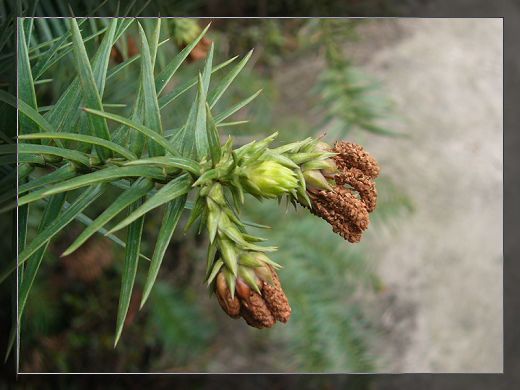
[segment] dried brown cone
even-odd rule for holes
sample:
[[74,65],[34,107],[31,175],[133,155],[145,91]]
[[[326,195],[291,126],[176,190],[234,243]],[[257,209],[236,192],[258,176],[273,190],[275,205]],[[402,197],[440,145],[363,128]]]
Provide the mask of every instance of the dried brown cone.
[[216,295],[219,303],[222,308],[230,317],[235,318],[240,317],[240,303],[237,296],[232,297],[229,289],[225,280],[224,274],[222,272],[217,275],[216,284]]
[[248,325],[257,328],[271,328],[276,322],[274,316],[271,312],[264,299],[263,296],[252,290],[239,278],[237,280],[237,293],[240,297],[240,314],[244,319]]
[[325,177],[334,181],[334,188],[313,189],[308,186],[308,193],[312,203],[311,212],[327,221],[332,226],[333,231],[352,243],[360,242],[363,231],[367,229],[369,222],[368,214],[376,208],[377,194],[374,179],[379,175],[380,169],[376,160],[359,145],[343,141],[337,141],[333,149],[322,143],[319,151],[330,151],[337,154],[332,157],[334,169],[323,170],[322,173]]
[[267,266],[271,272],[272,278],[272,284],[266,281],[262,281],[262,295],[271,312],[276,320],[285,323],[289,320],[291,313],[291,309],[286,295],[282,288],[278,275],[272,266]]
[[362,146],[344,141],[337,141],[331,151],[338,154],[332,158],[340,170],[343,170],[353,168],[357,168],[367,176],[373,179],[377,177],[380,172],[380,168],[377,162],[370,154],[366,152]]
[[235,318],[242,317],[248,325],[257,328],[270,328],[278,321],[285,323],[289,320],[291,314],[291,310],[286,296],[282,288],[275,270],[269,266],[268,270],[271,274],[271,281],[266,281],[259,278],[258,283],[261,294],[252,289],[239,277],[236,281],[235,295],[233,299],[222,272],[217,275],[216,288],[216,293],[219,303],[222,308],[230,317]]
[[342,185],[349,184],[354,190],[358,192],[360,196],[360,200],[364,203],[368,212],[371,212],[375,209],[377,201],[377,191],[373,179],[366,175],[358,168],[345,168],[333,177],[335,181],[338,185]]
[[349,190],[337,185],[332,191],[324,190],[310,192],[309,194],[312,201],[312,207],[311,212],[327,221],[332,227],[334,232],[340,235],[351,243],[359,242],[363,231],[366,230],[369,224],[369,218],[367,209],[364,203],[359,199]]

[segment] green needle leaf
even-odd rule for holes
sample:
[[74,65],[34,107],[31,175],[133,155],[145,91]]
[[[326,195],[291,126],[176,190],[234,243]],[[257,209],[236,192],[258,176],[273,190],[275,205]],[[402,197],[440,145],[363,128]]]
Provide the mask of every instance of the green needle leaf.
[[209,79],[208,75],[210,72],[206,66],[204,75],[198,75],[198,91],[197,96],[191,107],[184,127],[178,132],[175,135],[171,142],[179,148],[184,156],[200,159],[208,154],[208,141],[206,131],[206,113],[205,106],[206,92],[207,88],[205,84],[205,79],[209,85]]
[[[37,69],[36,66],[33,69],[34,79],[40,81],[40,77],[42,77],[47,70],[57,63],[63,58],[73,51],[72,42],[61,45],[58,49],[57,53],[45,63],[41,63],[42,67]],[[104,28],[99,30],[87,37],[82,39],[84,43],[88,42],[94,39],[105,32],[108,29]],[[33,55],[30,57],[32,61],[32,59],[42,57],[39,55]],[[45,56],[47,52],[43,53]],[[80,25],[81,22],[77,24]]]
[[212,92],[208,98],[208,103],[209,101],[210,108],[213,108],[218,101],[228,88],[246,64],[250,58],[254,50],[251,50],[220,82],[217,86]]
[[17,107],[20,112],[26,116],[42,129],[46,132],[50,132],[51,133],[55,132],[53,127],[37,110],[30,106],[22,100],[18,99],[18,107],[16,98],[10,94],[0,89],[0,101],[1,101],[14,107]]
[[[126,248],[126,243],[122,240],[116,236],[112,234],[107,234],[108,232],[105,228],[100,228],[96,233],[100,234],[109,239],[116,244],[122,248]],[[94,222],[91,218],[82,213],[81,213],[76,216],[76,220],[81,223],[88,227]],[[141,253],[140,252],[140,257],[150,262],[152,262],[150,258]]]
[[23,262],[63,229],[72,221],[77,214],[81,212],[100,196],[104,193],[104,188],[101,186],[93,186],[85,191],[62,213],[56,218],[51,221],[27,246],[19,255],[19,262]]
[[[140,250],[141,239],[144,222],[144,217],[141,217],[130,225],[127,236],[127,245],[125,253],[124,265],[117,316],[116,327],[116,332],[114,346],[115,347],[119,341],[127,314],[130,302],[137,269]],[[137,209],[143,201],[141,200],[137,202],[130,208],[129,213],[131,213]]]
[[179,168],[185,170],[199,176],[201,171],[200,164],[195,161],[194,160],[182,157],[170,157],[164,156],[162,157],[156,157],[131,161],[124,164],[126,166],[136,166],[140,165],[151,166],[157,166],[165,168]]
[[211,272],[214,263],[216,252],[217,254],[217,245],[216,241],[214,241],[209,243],[208,249],[206,263],[207,261],[206,268],[206,273],[205,275],[206,281],[209,276]]
[[219,134],[214,122],[210,109],[210,105],[206,104],[206,121],[207,131],[206,131],[208,139],[208,146],[211,157],[213,162],[213,167],[220,161],[222,152],[220,142]]
[[220,124],[216,127],[229,127],[236,126],[244,124],[246,124],[250,121],[248,120],[241,120],[239,121],[224,122],[218,123]]
[[188,56],[193,49],[203,37],[211,25],[209,23],[194,41],[193,41],[187,46],[178,54],[174,58],[160,73],[156,79],[155,83],[157,94],[159,94],[162,92],[166,85],[173,76],[182,63]]
[[[31,69],[23,24],[24,19],[18,19],[18,93],[19,99],[27,103],[32,108],[37,111],[38,108]],[[27,133],[32,133],[38,130],[31,121],[28,121],[25,115],[20,115],[20,127]]]
[[[79,163],[85,166],[90,166],[89,156],[83,153],[73,150],[58,147],[42,145],[20,143],[18,146],[18,154],[41,154],[57,156],[61,157],[65,159]],[[1,147],[0,145],[0,154],[2,154]]]
[[184,208],[187,196],[185,195],[176,199],[168,204],[166,212],[163,218],[162,224],[158,236],[151,263],[149,269],[148,274],[144,288],[140,308],[142,308],[148,298],[157,277],[159,269],[161,265],[167,248]]
[[153,68],[154,70],[156,61],[161,29],[161,20],[160,18],[156,18],[155,25],[155,27],[152,34],[152,37],[150,45],[150,54],[152,62],[152,70]]
[[103,95],[105,87],[106,77],[111,52],[118,23],[118,19],[116,18],[111,19],[109,27],[107,32],[104,36],[102,41],[97,51],[97,60],[92,62],[92,72],[96,87],[99,92],[100,100]]
[[236,250],[236,246],[232,244],[229,240],[225,239],[219,239],[220,249],[222,259],[229,270],[234,276],[238,276],[238,256]]
[[[74,48],[74,55],[78,72],[80,77],[80,82],[86,107],[90,107],[99,110],[103,109],[101,98],[95,80],[86,50],[76,21],[73,17],[71,20],[73,44]],[[110,140],[110,135],[107,123],[105,118],[97,116],[89,116],[90,123],[93,131],[93,135]],[[111,156],[111,153],[104,148],[98,147],[96,150],[99,158],[103,161]]]
[[124,157],[129,160],[134,160],[137,158],[136,155],[129,151],[125,148],[111,141],[101,138],[93,136],[81,134],[60,132],[61,133],[47,133],[27,134],[18,136],[18,139],[24,140],[37,139],[63,139],[86,143],[94,145],[101,146],[118,154]]
[[71,178],[76,176],[76,171],[73,164],[65,164],[65,165],[46,175],[30,180],[26,183],[19,186],[18,191],[19,195],[25,192],[32,190],[36,188],[63,181]]
[[[82,99],[82,92],[79,75],[77,76],[53,106],[51,110],[45,116],[48,121],[55,127],[56,131],[60,131],[65,129],[72,133],[75,128],[81,111],[79,109]],[[106,73],[106,69],[100,65],[106,63],[105,57],[110,55],[110,50],[103,44],[98,49],[93,59],[92,64],[95,80],[102,80],[102,75]],[[112,46],[119,37],[129,26],[133,19],[123,19],[119,26],[110,46]],[[103,94],[103,86],[101,82],[97,87],[101,95]]]
[[61,256],[67,256],[76,250],[88,239],[101,228],[127,207],[146,195],[153,187],[153,183],[149,180],[143,179],[134,183],[130,188],[125,191],[100,215],[83,231],[69,247],[65,250]]
[[207,278],[207,282],[206,280],[207,285],[210,285],[220,270],[224,264],[224,262],[223,261],[219,259],[214,264],[211,272]]
[[[43,242],[36,250],[32,251],[34,253],[29,259],[23,273],[23,278],[20,285],[18,300],[18,315],[21,319],[27,299],[33,283],[43,258],[44,254],[49,242],[49,239]],[[46,230],[46,229],[58,216],[65,200],[65,194],[61,194],[51,198],[45,208],[38,231],[37,237],[42,235]],[[28,247],[25,247],[20,253],[18,263],[19,267],[23,263],[20,255],[27,251]],[[3,275],[4,278],[17,267],[15,263],[13,270],[6,271]]]
[[[160,112],[154,81],[153,66],[150,54],[150,50],[146,36],[141,24],[138,23],[141,40],[141,51],[142,55],[141,68],[141,89],[143,93],[144,125],[162,136],[163,133],[162,125],[161,123]],[[148,147],[150,156],[157,156],[164,155],[164,148],[156,143],[151,143]]]
[[88,113],[106,118],[127,126],[132,128],[142,133],[146,136],[150,138],[158,144],[162,146],[170,153],[175,156],[179,156],[179,154],[166,138],[147,127],[134,122],[126,118],[119,115],[109,113],[97,110],[85,108],[84,110]]
[[163,187],[141,206],[108,232],[113,233],[125,227],[149,211],[177,198],[185,194],[190,190],[192,182],[193,182],[191,178],[187,173],[171,181]]
[[209,153],[209,143],[206,122],[206,99],[209,87],[214,49],[214,45],[212,44],[207,58],[202,76],[199,75],[198,86],[198,93],[196,110],[195,121],[195,148],[199,159],[206,157]]
[[[167,105],[182,95],[198,83],[198,76],[197,76],[173,89],[170,93],[164,95],[159,99],[159,103],[161,110]],[[239,56],[236,56],[214,67],[211,72],[213,73],[225,67],[234,61]]]
[[[141,58],[141,54],[136,54],[136,55],[123,61],[123,62],[111,68],[107,71],[107,75],[106,79],[108,80],[112,78],[122,71],[124,69],[134,62]],[[160,42],[159,41],[158,47],[160,47],[164,44],[169,41],[169,38],[168,38],[164,40]]]
[[205,98],[207,96],[212,72],[212,66],[214,51],[214,44],[212,43],[208,54],[206,60],[204,68],[202,75],[204,94]]
[[[53,42],[52,46],[47,50],[43,54],[39,55],[38,62],[35,64],[34,69],[35,79],[39,79],[54,61],[58,52],[64,48],[70,45],[66,43],[70,36],[70,32],[68,32],[55,39],[49,42]],[[78,26],[82,25],[86,19],[82,19],[78,24]]]
[[147,177],[159,179],[164,179],[164,178],[161,168],[137,166],[135,167],[112,167],[73,178],[66,181],[49,189],[44,188],[41,190],[35,191],[19,198],[18,203],[20,205],[26,204],[58,193],[70,191],[79,188],[91,185],[128,177]]
[[205,88],[203,80],[203,76],[199,75],[198,92],[196,103],[197,103],[195,114],[195,126],[192,131],[187,125],[186,130],[187,132],[194,131],[195,139],[195,143],[196,155],[198,159],[202,159],[203,157],[207,156],[209,150],[208,137],[206,126],[206,111],[205,107],[206,103],[206,97]]
[[189,218],[184,227],[184,232],[187,232],[188,230],[192,225],[201,215],[202,214],[205,207],[205,202],[204,197],[199,194],[192,208],[191,207],[191,212]]
[[215,122],[217,125],[244,107],[257,97],[262,91],[262,89],[261,89],[249,97],[240,102],[233,106],[229,109],[215,116]]

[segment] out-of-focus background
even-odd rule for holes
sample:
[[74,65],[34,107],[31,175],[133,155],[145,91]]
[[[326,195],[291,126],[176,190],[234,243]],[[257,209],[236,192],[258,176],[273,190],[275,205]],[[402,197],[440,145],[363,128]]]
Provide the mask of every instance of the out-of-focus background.
[[[100,238],[91,240],[73,259],[57,257],[79,232],[73,228],[52,247],[30,295],[21,340],[21,371],[93,372],[97,371],[188,372],[493,372],[502,371],[502,21],[498,19],[319,19],[237,20],[214,20],[208,36],[215,43],[216,63],[256,48],[249,64],[223,102],[230,105],[262,88],[264,92],[233,120],[249,119],[249,123],[222,129],[223,136],[230,134],[240,143],[279,130],[281,140],[288,141],[324,133],[327,141],[344,138],[361,144],[378,159],[383,171],[378,181],[379,205],[362,243],[353,246],[334,235],[327,224],[307,213],[249,199],[248,218],[273,227],[261,233],[280,248],[273,258],[285,267],[279,274],[294,311],[290,322],[265,331],[250,328],[242,321],[228,319],[203,284],[206,239],[177,231],[152,295],[144,310],[138,311],[140,291],[136,291],[119,347],[112,347],[120,279],[122,253]],[[107,84],[107,99],[114,103],[132,101],[138,66]],[[43,90],[40,100],[49,100],[66,86],[73,74],[73,65],[69,73],[63,66],[53,83]],[[178,128],[190,101],[188,96],[171,105],[165,128]],[[194,76],[204,63],[204,53],[178,72],[171,88]],[[162,215],[147,220],[144,250],[150,252]],[[166,61],[177,48],[165,44],[159,63]],[[146,268],[140,268],[136,285],[142,284]]]

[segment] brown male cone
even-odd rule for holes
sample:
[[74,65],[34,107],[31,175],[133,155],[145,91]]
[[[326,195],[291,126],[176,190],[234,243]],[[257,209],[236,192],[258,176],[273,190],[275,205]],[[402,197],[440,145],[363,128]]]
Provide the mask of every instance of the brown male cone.
[[363,172],[364,174],[373,179],[379,176],[380,168],[377,162],[369,153],[365,151],[363,147],[357,144],[351,143],[344,141],[337,141],[331,151],[338,154],[333,157],[337,165],[340,170],[351,168],[356,168]]
[[243,317],[246,322],[251,326],[258,328],[271,328],[277,321],[285,323],[289,320],[291,313],[291,309],[289,305],[288,300],[282,288],[276,271],[269,265],[265,265],[271,275],[271,282],[258,278],[258,284],[261,294],[251,289],[240,277],[236,279],[235,295],[233,298],[225,280],[224,274],[221,272],[217,275],[216,286],[216,293],[218,301],[222,308],[230,317],[234,318]]
[[332,191],[324,190],[309,193],[313,206],[311,212],[327,221],[332,226],[333,231],[352,243],[359,242],[363,231],[368,227],[369,221],[368,212],[364,203],[355,197],[352,192],[340,186],[335,186]]
[[[324,176],[332,178],[335,184],[332,189],[309,189],[308,193],[312,203],[311,212],[327,221],[332,227],[334,232],[340,235],[350,242],[355,243],[360,241],[364,230],[369,226],[369,214],[376,208],[377,194],[374,180],[379,174],[380,168],[376,160],[359,145],[339,140],[330,151],[336,153],[332,158],[336,167],[335,173],[323,172]],[[345,189],[345,185],[350,186]]]

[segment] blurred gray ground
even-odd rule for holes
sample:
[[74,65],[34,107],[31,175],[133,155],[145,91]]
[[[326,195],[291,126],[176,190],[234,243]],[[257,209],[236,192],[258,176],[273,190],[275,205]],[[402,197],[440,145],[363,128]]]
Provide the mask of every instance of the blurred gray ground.
[[[373,227],[362,245],[367,245],[386,288],[384,293],[374,296],[369,311],[378,323],[378,336],[372,343],[372,352],[380,372],[501,372],[503,367],[502,248],[502,138],[502,19],[380,19],[367,22],[359,29],[361,41],[346,45],[345,50],[365,72],[382,81],[385,91],[395,101],[397,118],[387,123],[392,128],[412,135],[410,139],[390,139],[361,133],[351,138],[364,145],[380,162],[383,172],[405,190],[415,205],[415,214],[399,220],[396,228],[390,231]],[[283,77],[291,86],[285,93],[297,99],[307,88],[300,80],[314,78],[321,65],[307,60],[293,66]],[[306,105],[298,102],[295,109],[305,115]]]
[[392,127],[410,133],[411,139],[382,141],[371,136],[363,140],[368,150],[376,155],[384,171],[405,189],[415,204],[416,210],[412,217],[404,220],[390,240],[379,241],[372,235],[369,240],[377,247],[377,270],[389,289],[385,302],[379,305],[384,332],[375,349],[381,370],[395,372],[502,372],[502,234],[502,128],[502,21],[494,19],[403,19],[395,21],[402,37],[378,52],[365,63],[364,70],[382,80],[387,91],[395,101],[400,120],[392,122]]

